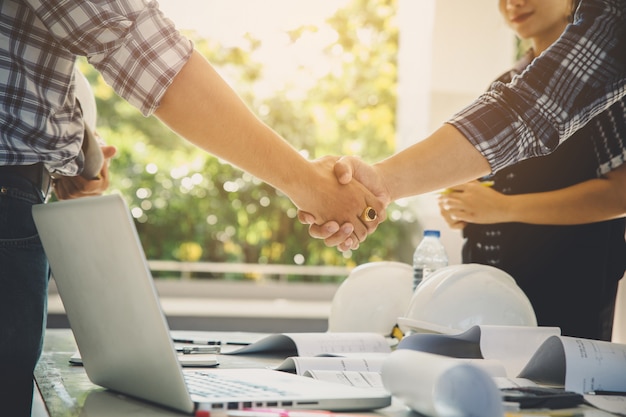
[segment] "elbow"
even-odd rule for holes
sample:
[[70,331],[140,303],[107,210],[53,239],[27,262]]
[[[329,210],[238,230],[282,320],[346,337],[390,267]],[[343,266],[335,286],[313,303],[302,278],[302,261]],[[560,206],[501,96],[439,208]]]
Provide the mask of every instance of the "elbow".
[[620,210],[620,216],[618,217],[626,217],[626,188],[623,188],[621,193],[620,194],[619,206]]
[[606,179],[611,183],[611,187],[613,190],[616,201],[616,207],[619,212],[619,216],[615,217],[626,217],[626,163],[624,163],[614,170],[610,172],[606,175]]

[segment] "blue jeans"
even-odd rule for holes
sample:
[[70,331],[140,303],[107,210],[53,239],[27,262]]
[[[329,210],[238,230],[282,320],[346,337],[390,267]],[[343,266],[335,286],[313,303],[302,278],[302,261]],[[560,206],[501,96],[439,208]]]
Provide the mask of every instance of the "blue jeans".
[[32,184],[24,178],[10,174],[0,174],[0,407],[11,416],[30,416],[32,404],[33,382],[33,371],[40,356],[46,324],[49,269],[47,261],[32,218],[31,210],[32,204],[43,203],[40,191]]

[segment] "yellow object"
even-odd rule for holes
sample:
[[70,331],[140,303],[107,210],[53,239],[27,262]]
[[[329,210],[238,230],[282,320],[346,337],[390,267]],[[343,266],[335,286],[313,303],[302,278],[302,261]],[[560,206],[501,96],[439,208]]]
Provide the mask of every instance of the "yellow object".
[[[494,181],[484,181],[480,183],[482,186],[489,187],[493,187],[494,185]],[[440,192],[441,195],[449,194],[455,191],[451,190],[453,189],[447,188]]]
[[399,341],[404,337],[404,334],[397,324],[393,327],[391,334],[391,336]]

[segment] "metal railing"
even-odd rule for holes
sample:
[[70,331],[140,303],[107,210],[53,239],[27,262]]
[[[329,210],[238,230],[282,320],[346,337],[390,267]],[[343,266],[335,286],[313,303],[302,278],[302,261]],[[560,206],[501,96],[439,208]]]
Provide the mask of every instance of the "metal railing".
[[185,280],[190,279],[193,273],[230,274],[239,274],[257,279],[276,279],[280,282],[286,282],[288,276],[327,277],[346,277],[351,271],[352,267],[334,266],[316,266],[272,264],[233,263],[193,262],[186,262],[159,260],[151,260],[147,262],[150,270],[154,272],[172,272],[176,273],[175,277]]

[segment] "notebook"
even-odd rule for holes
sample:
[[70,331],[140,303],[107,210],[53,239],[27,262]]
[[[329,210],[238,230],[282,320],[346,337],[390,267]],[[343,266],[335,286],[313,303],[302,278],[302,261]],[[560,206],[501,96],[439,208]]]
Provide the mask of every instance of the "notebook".
[[[120,194],[76,199],[33,206],[33,216],[88,377],[93,383],[117,392],[188,413],[204,410],[222,410],[252,407],[277,407],[336,410],[369,410],[389,406],[392,398],[383,391],[357,388],[268,369],[183,369],[179,363],[171,336],[135,226],[128,207]],[[239,391],[223,389],[231,385],[244,386]],[[214,381],[212,387],[202,388],[207,381]]]

